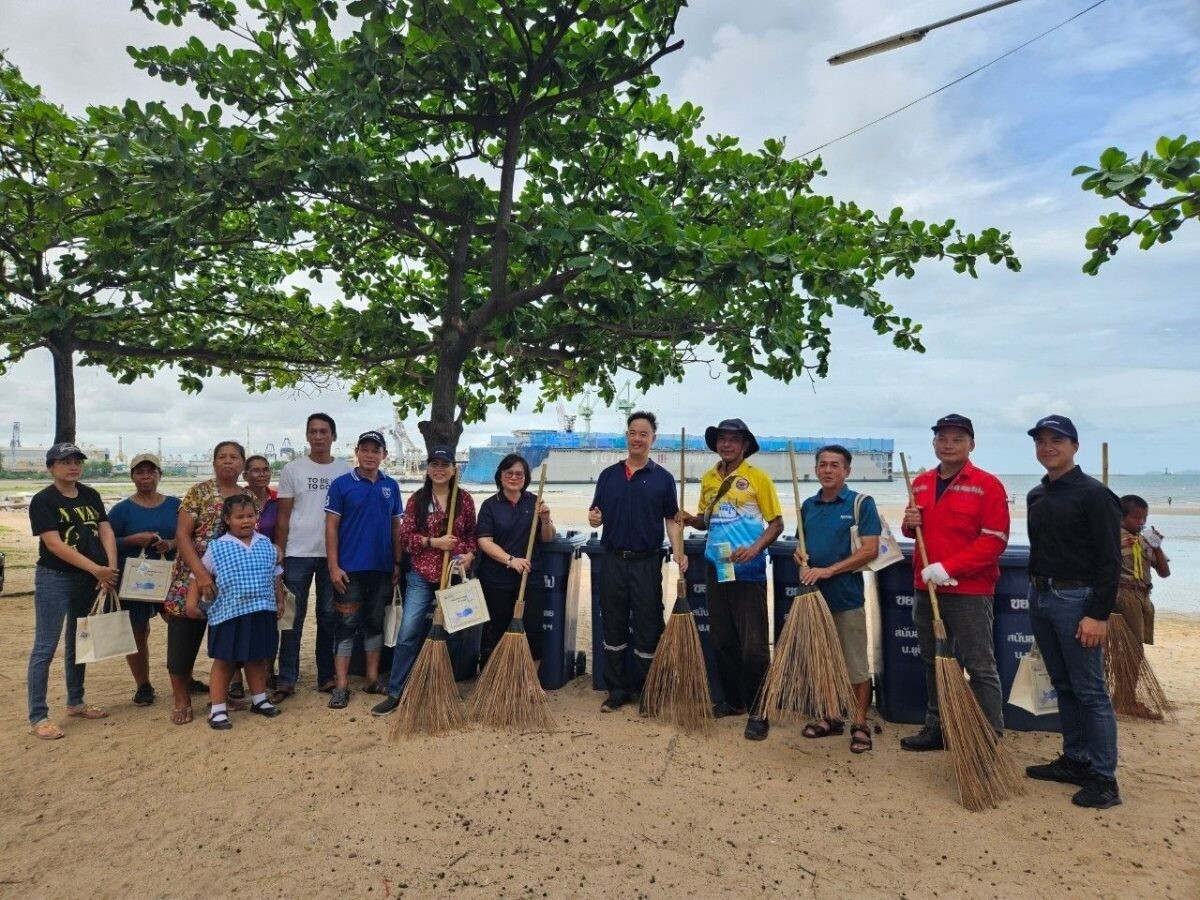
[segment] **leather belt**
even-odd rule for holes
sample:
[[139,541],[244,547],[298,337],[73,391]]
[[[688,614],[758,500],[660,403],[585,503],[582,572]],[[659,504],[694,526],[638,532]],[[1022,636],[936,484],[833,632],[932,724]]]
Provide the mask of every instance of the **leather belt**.
[[613,550],[613,555],[625,560],[637,560],[650,558],[659,555],[660,551],[656,550],[646,551],[620,550]]
[[1074,580],[1060,578],[1037,576],[1031,576],[1030,580],[1034,587],[1041,591],[1045,591],[1057,589],[1068,590],[1094,587],[1092,583]]

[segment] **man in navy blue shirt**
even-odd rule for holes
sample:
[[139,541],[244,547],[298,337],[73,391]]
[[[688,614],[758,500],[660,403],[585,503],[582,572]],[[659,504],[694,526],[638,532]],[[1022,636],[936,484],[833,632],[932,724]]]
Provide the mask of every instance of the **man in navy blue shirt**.
[[[795,556],[801,568],[801,583],[818,587],[832,614],[855,697],[855,709],[850,728],[850,750],[856,754],[872,749],[871,733],[866,718],[871,692],[865,610],[864,581],[860,569],[877,555],[882,526],[873,498],[859,495],[845,485],[851,471],[852,455],[845,447],[832,443],[817,450],[815,471],[822,490],[804,501],[801,512],[808,558],[804,561],[798,545]],[[843,734],[843,722],[822,719],[807,725],[802,733],[807,739]],[[852,550],[851,529],[856,523],[859,529],[861,548]]]
[[399,576],[401,555],[399,534],[403,511],[398,483],[379,469],[387,454],[385,439],[379,431],[368,431],[359,436],[356,451],[357,467],[333,480],[327,493],[325,537],[329,574],[336,595],[334,607],[337,618],[334,663],[336,683],[328,705],[334,709],[344,709],[349,701],[348,675],[355,634],[361,629],[366,660],[366,692],[383,693],[378,681],[385,607]]
[[[678,506],[673,475],[649,457],[658,430],[655,414],[636,410],[627,418],[627,458],[604,469],[599,476],[589,516],[590,527],[604,526],[600,541],[606,552],[601,569],[600,600],[605,652],[604,677],[609,693],[601,708],[605,712],[617,710],[640,693],[664,627],[664,611],[662,595],[661,552],[665,525],[674,558],[683,574],[688,564],[683,552],[681,527],[676,521]],[[626,674],[623,663],[630,636],[630,617],[637,668],[636,678]]]

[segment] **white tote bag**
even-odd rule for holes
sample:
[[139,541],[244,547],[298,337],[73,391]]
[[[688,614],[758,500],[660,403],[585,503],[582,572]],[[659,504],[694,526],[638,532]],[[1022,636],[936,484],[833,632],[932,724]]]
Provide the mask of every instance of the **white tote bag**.
[[403,618],[403,610],[401,590],[398,583],[394,588],[392,601],[385,610],[383,637],[384,645],[393,649],[397,644]]
[[[903,556],[889,526],[883,516],[879,514],[881,526],[877,556],[868,562],[857,571],[868,571],[877,572],[893,564],[903,560]],[[857,494],[854,503],[854,520],[850,530],[851,546],[852,553],[862,548],[862,539],[859,533],[859,520],[861,504],[866,495]]]
[[[445,631],[452,633],[487,622],[490,618],[481,584],[477,579],[469,579],[436,591],[436,597],[443,614]],[[455,567],[459,574],[463,574],[460,568]]]
[[282,616],[278,620],[278,629],[280,632],[294,629],[295,616],[296,610],[296,596],[290,589],[285,586],[284,591],[284,608]]
[[[98,593],[89,615],[76,620],[76,663],[80,664],[96,662],[115,657],[122,657],[138,652],[128,611],[121,609],[119,596],[114,592],[102,590]],[[113,612],[104,612],[106,595],[112,599]]]
[[1021,658],[1008,698],[1009,703],[1034,715],[1048,715],[1058,712],[1057,695],[1037,646],[1033,644],[1029,653]]
[[156,603],[160,604],[164,602],[171,583],[174,562],[169,560],[146,558],[144,547],[142,553],[135,557],[127,558],[124,565],[120,591],[120,596],[122,600]]

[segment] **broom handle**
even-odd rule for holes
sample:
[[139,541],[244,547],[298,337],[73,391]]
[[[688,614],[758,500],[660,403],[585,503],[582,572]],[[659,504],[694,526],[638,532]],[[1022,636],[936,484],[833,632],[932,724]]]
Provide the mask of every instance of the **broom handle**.
[[[908,495],[908,504],[915,507],[915,500],[905,454],[901,451],[900,458]],[[924,540],[922,525],[915,526],[916,541],[923,567],[929,565],[927,552]],[[940,620],[939,606],[935,585],[927,582],[926,587],[930,594],[932,611],[932,616],[935,622]]]
[[[532,564],[532,554],[536,535],[540,525],[539,508],[541,503],[547,475],[547,465],[543,462],[540,470],[538,491],[528,538],[525,559]],[[529,570],[522,571],[517,601],[514,608],[514,619],[522,618],[524,611],[524,602]]]
[[788,450],[793,490],[794,503],[797,519],[797,533],[798,547],[802,561],[801,568],[808,568],[808,558],[802,518],[802,508],[799,493],[799,485],[796,460],[792,441],[788,440]]
[[[455,466],[447,518],[447,522],[445,536],[453,536],[454,521],[457,510],[458,480],[458,473],[457,466]],[[451,550],[444,550],[443,555],[443,562],[439,588],[446,589],[449,578]]]

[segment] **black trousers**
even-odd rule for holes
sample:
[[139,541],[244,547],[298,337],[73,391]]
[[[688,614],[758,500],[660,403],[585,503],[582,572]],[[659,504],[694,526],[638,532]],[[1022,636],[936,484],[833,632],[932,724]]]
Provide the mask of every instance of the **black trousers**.
[[766,582],[718,582],[713,564],[706,562],[706,588],[711,635],[727,703],[734,707],[753,709],[770,664]]
[[[510,585],[482,582],[483,589],[489,614],[489,620],[483,627],[480,651],[481,663],[485,663],[512,621],[519,590],[519,583]],[[527,580],[523,621],[532,657],[536,661],[542,659],[543,639],[544,581],[541,572],[533,572]]]
[[[600,601],[605,652],[604,678],[608,691],[629,694],[641,692],[664,626],[664,611],[662,593],[662,557],[657,553],[646,558],[627,560],[613,554],[604,555],[601,572]],[[631,675],[625,668],[626,651],[631,635],[631,626],[637,673]]]

